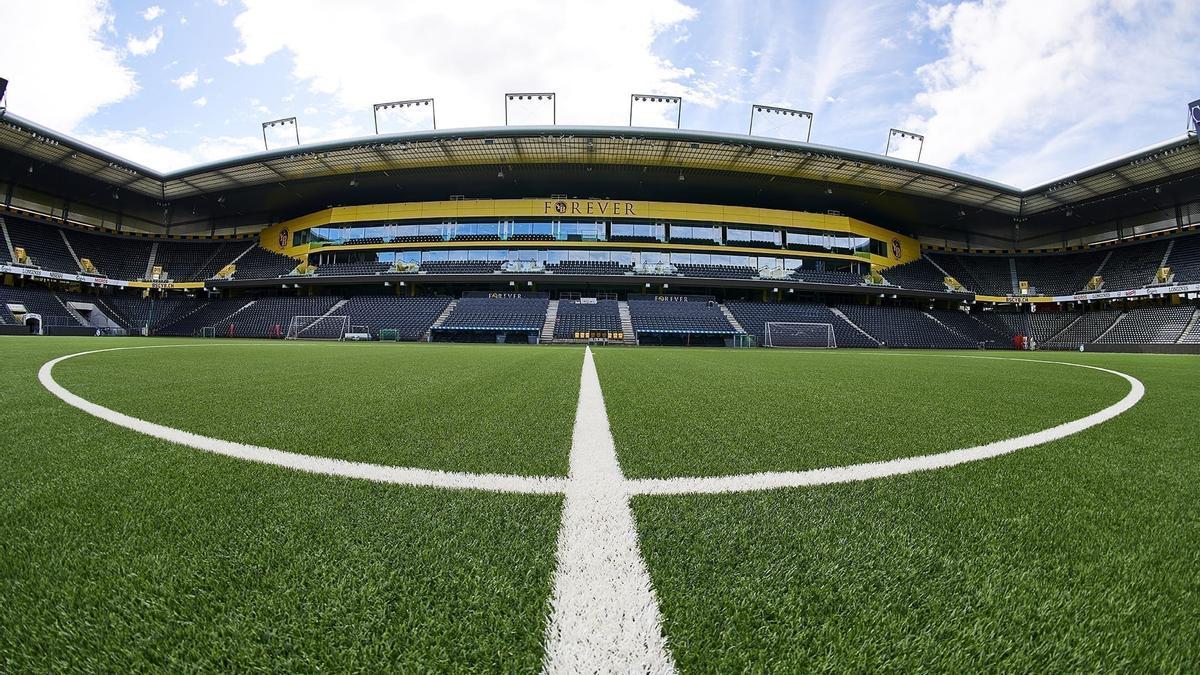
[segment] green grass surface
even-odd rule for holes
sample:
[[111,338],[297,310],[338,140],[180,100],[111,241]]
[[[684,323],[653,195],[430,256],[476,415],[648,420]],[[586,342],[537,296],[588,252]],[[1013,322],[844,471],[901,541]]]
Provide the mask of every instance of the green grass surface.
[[1147,397],[1129,413],[1078,435],[1006,457],[940,471],[852,484],[741,495],[634,499],[644,553],[664,611],[668,636],[682,671],[714,671],[1157,672],[1194,672],[1200,661],[1200,460],[1195,412],[1200,406],[1200,360],[1195,357],[1056,354],[1043,356],[1117,368],[1144,380]]
[[[562,499],[408,488],[304,474],[202,453],[117,428],[61,403],[36,382],[36,368],[53,356],[100,347],[171,342],[88,338],[0,338],[7,378],[0,394],[6,422],[0,456],[0,672],[189,670],[538,671]],[[1147,397],[1128,413],[1078,435],[1008,456],[939,471],[851,484],[737,495],[634,498],[641,543],[664,614],[669,645],[682,671],[1193,671],[1200,658],[1200,426],[1200,358],[1058,353],[1031,356],[1117,368],[1145,381]],[[55,369],[62,384],[111,408],[213,436],[329,455],[433,468],[564,474],[581,364],[581,350],[506,346],[222,343],[218,346],[88,356]],[[695,475],[842,464],[975,445],[1082,416],[1120,399],[1128,385],[1113,376],[1062,367],[861,351],[599,349],[595,356],[624,470],[635,476]]]
[[637,478],[728,474],[817,468],[947,451],[1029,433],[1087,415],[1119,400],[1129,388],[1123,379],[1098,372],[1063,366],[973,358],[978,351],[949,355],[939,352],[902,353],[874,351],[724,350],[645,349],[598,351],[596,360],[618,452],[626,475]]
[[[56,366],[55,379],[72,391],[92,401],[139,418],[217,438],[334,458],[432,469],[536,475],[566,475],[583,352],[578,348],[523,348],[489,345],[465,347],[457,345],[240,341],[217,340],[207,346],[119,351],[78,357]],[[116,347],[124,342],[99,343]]]
[[[0,468],[0,672],[194,670],[347,671],[478,669],[537,670],[542,659],[541,640],[551,583],[561,499],[554,497],[513,496],[407,488],[303,474],[201,453],[117,428],[58,402],[36,382],[36,368],[54,355],[126,343],[120,340],[0,338],[7,373],[0,400],[5,412]],[[140,370],[110,372],[133,397],[153,387],[163,403],[191,369],[185,358],[177,368],[168,364],[148,383]]]

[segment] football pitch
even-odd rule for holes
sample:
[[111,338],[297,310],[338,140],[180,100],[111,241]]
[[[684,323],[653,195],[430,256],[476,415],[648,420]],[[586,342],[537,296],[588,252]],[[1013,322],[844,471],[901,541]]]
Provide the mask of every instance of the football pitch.
[[1200,358],[1185,356],[1055,353],[539,347],[524,346],[0,337],[5,372],[0,479],[0,671],[149,670],[575,671],[811,671],[818,670],[1189,671],[1200,662]]

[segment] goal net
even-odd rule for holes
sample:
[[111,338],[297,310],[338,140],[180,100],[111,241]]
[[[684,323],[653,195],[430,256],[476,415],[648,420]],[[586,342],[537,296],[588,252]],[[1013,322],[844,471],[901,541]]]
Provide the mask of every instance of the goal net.
[[200,336],[206,338],[213,338],[216,334],[216,330],[215,326],[208,326],[206,327],[201,327],[200,332]]
[[306,316],[301,315],[291,317],[285,337],[289,339],[342,340],[350,328],[349,317],[345,315],[329,316]]
[[763,345],[767,347],[796,347],[819,348],[837,348],[835,335],[832,324],[826,323],[778,322],[768,322],[765,324]]

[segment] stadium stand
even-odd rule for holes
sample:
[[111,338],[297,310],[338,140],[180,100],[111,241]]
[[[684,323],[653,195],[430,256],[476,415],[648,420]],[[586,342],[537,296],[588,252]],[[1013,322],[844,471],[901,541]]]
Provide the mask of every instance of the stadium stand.
[[336,313],[349,315],[351,324],[366,326],[371,335],[378,338],[381,330],[396,330],[398,340],[419,340],[423,338],[437,318],[449,304],[451,299],[447,297],[356,296],[349,299]]
[[227,242],[159,241],[153,263],[154,267],[161,267],[169,279],[176,281],[201,281],[211,278],[223,267],[245,250],[246,242]]
[[200,303],[190,311],[180,313],[169,320],[160,323],[155,333],[159,335],[188,337],[200,334],[202,328],[214,326],[252,301],[242,298],[220,299]]
[[1110,330],[1095,342],[1103,344],[1172,344],[1177,342],[1191,321],[1196,309],[1189,306],[1138,308],[1123,313]]
[[1014,259],[1018,281],[1028,281],[1032,289],[1030,294],[1051,296],[1073,294],[1083,290],[1106,257],[1107,252],[1101,251],[1059,255],[1015,256]]
[[590,303],[563,300],[559,302],[554,334],[554,339],[577,339],[580,335],[593,331],[620,332],[622,328],[618,302],[614,300],[600,300]]
[[420,270],[431,274],[487,274],[498,272],[503,264],[498,261],[422,261],[420,265]]
[[659,301],[639,299],[630,299],[628,304],[633,327],[640,340],[643,333],[696,334],[734,335],[738,332],[730,323],[715,301],[707,302]]
[[391,265],[384,262],[349,262],[345,263],[324,264],[317,267],[317,276],[356,276],[381,274],[387,272]]
[[877,347],[878,343],[857,329],[840,316],[824,305],[813,303],[764,303],[731,301],[725,305],[747,333],[756,336],[759,344],[763,344],[765,327],[766,322],[825,323],[832,325],[836,341],[838,347]]
[[916,260],[889,268],[883,271],[882,275],[889,283],[902,288],[943,292],[947,290],[944,280],[945,275],[925,257]]
[[1168,244],[1167,240],[1151,242],[1113,249],[1112,255],[1102,269],[1101,274],[1104,280],[1103,291],[1131,290],[1144,287],[1154,282],[1154,276],[1165,254]]
[[1012,277],[1007,258],[981,255],[965,256],[936,253],[926,253],[926,255],[966,288],[977,293],[989,295],[1007,295],[1014,292]]
[[149,259],[152,243],[147,240],[113,236],[69,230],[64,230],[75,252],[81,259],[88,258],[100,273],[112,279],[131,280],[140,280],[144,276]]
[[549,301],[545,298],[469,298],[459,299],[455,308],[437,328],[448,330],[494,332],[501,331],[540,331],[544,324]]
[[676,268],[679,274],[690,277],[730,279],[751,279],[758,276],[758,269],[747,266],[718,265],[708,264],[677,264]]
[[984,345],[989,349],[1002,348],[1008,349],[1013,346],[1012,335],[980,320],[973,314],[954,309],[931,309],[924,312],[953,332],[974,343]]
[[915,308],[856,305],[838,305],[837,308],[858,326],[884,345],[891,348],[976,348],[977,343],[958,335]]
[[1173,282],[1183,284],[1200,282],[1200,235],[1194,235],[1176,238],[1167,264],[1173,271]]
[[110,316],[125,328],[135,332],[149,324],[152,334],[161,326],[169,324],[201,306],[204,301],[184,298],[173,298],[155,299],[152,304],[149,300],[132,296],[115,295],[99,297],[98,301],[111,310]]
[[41,316],[43,325],[49,326],[62,325],[81,325],[80,321],[70,314],[59,299],[50,290],[37,287],[30,287],[18,288],[6,286],[0,286],[0,305],[5,305],[4,310],[11,317],[15,318],[9,311],[8,304],[19,304],[24,306],[27,311]]
[[310,297],[267,297],[258,299],[247,306],[235,316],[228,317],[215,324],[216,335],[221,336],[263,338],[285,337],[293,316],[320,316],[331,310],[342,299],[334,296],[314,296]]
[[555,274],[576,275],[620,275],[633,271],[632,266],[609,261],[565,261],[557,263],[546,264],[546,270]]
[[382,237],[361,237],[357,238],[346,239],[343,243],[346,245],[368,245],[381,244],[385,243],[385,239]]
[[6,217],[6,224],[13,246],[24,248],[32,265],[47,270],[76,274],[81,271],[78,265],[67,248],[59,228],[40,223],[28,222],[18,218]]
[[1070,347],[1082,344],[1092,343],[1106,332],[1120,316],[1121,312],[1114,310],[1097,310],[1078,315],[1077,319],[1067,326],[1064,330],[1042,344],[1046,346]]
[[234,278],[239,279],[274,278],[286,275],[297,266],[298,261],[288,256],[270,251],[259,246],[256,246],[236,260]]
[[802,268],[798,268],[793,272],[793,276],[800,281],[811,283],[846,285],[859,285],[863,283],[862,277],[853,273],[838,271],[830,271]]

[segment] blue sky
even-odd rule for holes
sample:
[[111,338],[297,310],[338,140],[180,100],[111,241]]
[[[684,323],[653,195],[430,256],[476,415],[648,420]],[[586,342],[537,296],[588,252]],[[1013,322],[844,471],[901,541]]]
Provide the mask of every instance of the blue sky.
[[[1186,102],[1200,97],[1200,77],[1182,49],[1200,35],[1200,3],[1190,0],[981,0],[941,2],[814,0],[739,2],[671,0],[555,1],[237,0],[139,1],[57,0],[0,3],[0,76],[8,78],[11,111],[156,169],[172,169],[262,149],[261,121],[296,115],[302,143],[371,134],[373,102],[434,96],[440,128],[503,124],[505,91],[556,91],[559,123],[626,125],[630,92],[681,95],[685,128],[745,133],[752,102],[813,111],[812,142],[882,153],[890,126],[926,134],[922,161],[1025,187],[1184,133]],[[755,133],[804,135],[803,124],[780,125],[778,118],[758,117]],[[542,122],[549,112],[534,105],[512,110],[518,121]],[[385,129],[419,128],[427,119],[385,119]],[[638,120],[650,120],[663,110],[639,106]]]

